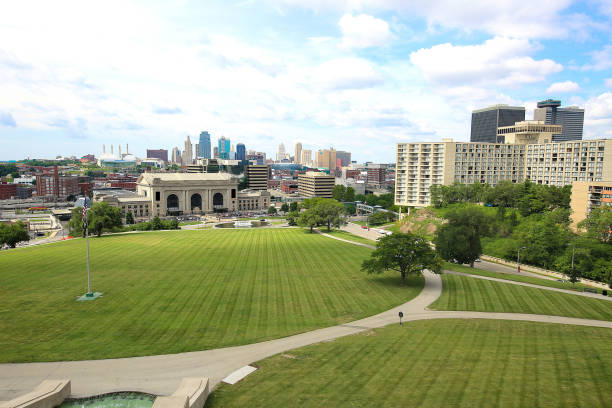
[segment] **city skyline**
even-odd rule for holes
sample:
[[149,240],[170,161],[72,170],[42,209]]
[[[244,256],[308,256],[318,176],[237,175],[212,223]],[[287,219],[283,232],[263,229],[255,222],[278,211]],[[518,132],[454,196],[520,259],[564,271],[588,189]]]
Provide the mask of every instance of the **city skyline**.
[[[469,140],[471,110],[499,103],[526,107],[526,118],[531,120],[537,101],[551,98],[585,109],[584,138],[612,137],[612,46],[608,38],[612,9],[604,2],[544,2],[545,16],[533,12],[531,5],[519,1],[478,7],[463,15],[443,1],[432,5],[416,2],[408,8],[395,1],[311,2],[269,0],[262,2],[209,2],[205,5],[186,1],[179,7],[132,2],[99,4],[23,2],[5,7],[0,18],[0,91],[5,97],[0,103],[0,160],[95,153],[100,144],[131,144],[133,152],[180,146],[188,134],[195,141],[202,128],[273,155],[279,142],[292,144],[307,140],[314,151],[332,146],[352,153],[356,161],[391,162],[394,143],[447,138]],[[139,29],[134,29],[133,18],[139,15]],[[107,21],[113,21],[113,33],[107,31]]]

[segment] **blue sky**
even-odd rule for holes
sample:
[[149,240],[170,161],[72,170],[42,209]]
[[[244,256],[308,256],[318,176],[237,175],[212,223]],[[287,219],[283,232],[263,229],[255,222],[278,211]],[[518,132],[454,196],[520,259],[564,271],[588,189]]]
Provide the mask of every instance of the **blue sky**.
[[470,110],[501,102],[527,106],[529,119],[537,101],[551,97],[585,108],[585,138],[612,138],[612,1],[542,0],[536,3],[521,1],[457,0],[324,0],[204,1],[156,2],[109,1],[93,3],[78,1],[23,1],[2,3],[0,12],[0,160],[67,155],[101,154],[102,144],[129,144],[131,153],[144,158],[146,148],[181,148],[187,135],[194,140],[202,129],[210,131],[214,143],[221,135],[273,156],[282,141],[290,152],[296,141],[313,150],[330,147],[352,151],[354,160],[393,161],[395,142],[450,139],[469,140]]

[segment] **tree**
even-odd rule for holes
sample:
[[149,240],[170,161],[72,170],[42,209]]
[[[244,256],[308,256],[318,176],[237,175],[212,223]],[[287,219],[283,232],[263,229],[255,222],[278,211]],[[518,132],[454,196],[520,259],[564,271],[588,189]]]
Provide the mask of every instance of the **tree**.
[[314,211],[319,217],[322,223],[326,225],[329,232],[331,230],[331,226],[338,227],[346,222],[345,221],[343,215],[345,214],[345,210],[343,205],[339,202],[332,199],[320,199],[315,206],[307,211]]
[[68,223],[68,227],[70,235],[75,236],[81,236],[85,237],[85,232],[83,227],[82,212],[82,207],[76,207],[71,210],[71,218]]
[[375,249],[372,253],[370,259],[365,260],[362,264],[362,269],[368,273],[374,273],[378,274],[388,270],[394,270],[400,272],[403,283],[408,274],[422,273],[425,268],[435,273],[439,273],[442,266],[442,261],[424,237],[410,233],[394,233],[394,234],[382,237],[378,241]]
[[373,214],[368,217],[368,223],[371,225],[381,225],[386,223],[388,219],[388,216],[386,212],[380,211]]
[[287,203],[283,203],[280,210],[281,210],[281,212],[285,213],[289,211],[289,205]]
[[612,207],[608,206],[603,206],[599,208],[593,208],[586,219],[578,223],[578,227],[586,230],[588,236],[601,242],[606,243],[612,243]]
[[355,191],[353,187],[347,187],[344,196],[344,201],[347,202],[354,202],[355,200]]
[[289,226],[293,226],[297,225],[299,214],[297,210],[295,211],[290,211],[286,214],[286,218]]
[[332,192],[332,196],[336,201],[343,202],[344,200],[344,196],[346,191],[346,187],[344,185],[338,184],[340,185],[335,185]]
[[134,224],[134,218],[132,212],[133,211],[128,211],[126,215],[126,224],[130,225],[133,224]]
[[154,230],[160,230],[164,229],[164,226],[161,219],[156,215],[151,221],[151,229]]
[[9,225],[3,224],[5,223],[0,223],[0,246],[6,244],[11,248],[15,248],[16,244],[23,241],[29,241],[30,237],[24,223],[20,221],[16,221],[18,222]]
[[491,217],[487,216],[479,207],[467,207],[451,211],[446,216],[449,222],[438,229],[435,236],[434,241],[438,254],[444,259],[450,261],[454,260],[463,264],[469,264],[473,268],[474,261],[479,258],[482,253],[480,238],[488,234],[492,223]]
[[88,228],[100,237],[104,230],[112,230],[113,228],[122,226],[122,214],[120,209],[109,205],[107,202],[95,202],[87,212]]
[[289,206],[289,211],[292,212],[297,212],[298,210],[298,203],[296,202],[291,202]]
[[300,226],[310,228],[310,233],[312,233],[315,226],[319,225],[322,221],[318,214],[311,210],[307,210],[300,213],[296,223]]
[[268,215],[273,215],[277,213],[277,211],[275,207],[274,206],[270,206],[267,211]]

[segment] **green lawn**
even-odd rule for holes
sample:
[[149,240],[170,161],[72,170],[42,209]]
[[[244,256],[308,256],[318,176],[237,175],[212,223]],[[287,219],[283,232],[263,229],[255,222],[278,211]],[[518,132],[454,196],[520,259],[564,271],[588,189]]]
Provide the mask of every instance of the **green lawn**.
[[443,292],[439,299],[430,305],[430,309],[493,312],[508,312],[553,315],[612,321],[612,302],[607,300],[590,298],[576,295],[560,293],[544,289],[532,288],[462,276],[442,274]]
[[181,221],[183,222],[179,222],[179,226],[183,226],[194,225],[202,224],[204,222],[200,221]]
[[419,293],[423,285],[422,277],[414,277],[407,286],[401,286],[399,274],[369,275],[359,270],[361,263],[372,250],[297,229],[209,230],[134,233],[90,239],[93,290],[104,292],[103,297],[92,302],[75,302],[86,289],[85,240],[79,239],[35,247],[0,252],[0,362],[46,361],[70,359],[92,359],[173,353],[257,342],[345,322],[375,314],[407,301]]
[[612,370],[611,359],[612,329],[538,323],[484,320],[440,320],[411,322],[401,326],[397,325],[294,350],[258,362],[259,369],[235,385],[221,384],[209,397],[206,407],[421,407],[599,407],[610,406],[612,399]]
[[[566,282],[559,282],[555,280],[551,280],[522,275],[489,271],[487,271],[462,265],[445,262],[444,268],[450,270],[474,275],[490,277],[514,281],[534,284],[544,286],[562,289],[578,291],[582,292],[583,289],[588,286],[579,283],[573,284]],[[602,289],[595,288],[600,294]]]
[[349,232],[342,230],[333,230],[329,231],[325,228],[321,227],[320,230],[321,232],[340,238],[355,242],[362,243],[370,245],[376,245],[377,241],[372,240],[359,236],[353,234]]

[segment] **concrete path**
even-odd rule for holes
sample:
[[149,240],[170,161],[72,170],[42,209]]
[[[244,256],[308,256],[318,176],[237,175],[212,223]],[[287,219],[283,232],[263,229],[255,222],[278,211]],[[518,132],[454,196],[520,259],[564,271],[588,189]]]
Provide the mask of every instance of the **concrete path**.
[[476,275],[448,270],[442,271],[447,274],[458,275],[473,278],[499,282],[540,289],[580,296],[612,301],[612,297],[586,292],[581,292],[565,289],[556,288],[523,282],[513,281],[497,278]]
[[[425,309],[442,294],[442,281],[439,275],[424,271],[425,285],[421,293],[412,300],[382,313],[349,323],[316,330],[283,338],[241,346],[178,354],[116,359],[41,363],[0,364],[0,400],[8,400],[30,391],[45,379],[69,378],[72,382],[72,395],[77,396],[95,395],[108,392],[129,390],[146,392],[158,395],[169,395],[176,389],[183,377],[205,376],[210,378],[213,387],[229,374],[241,367],[282,352],[312,344],[326,341],[399,322],[398,312],[404,312],[404,321],[432,319],[469,319],[473,318],[515,320],[612,328],[612,322],[564,317],[526,314],[449,311],[430,311]],[[553,288],[499,280],[508,283],[559,291]],[[358,245],[358,243],[327,235],[332,238]],[[469,275],[475,278],[487,278]],[[582,294],[569,291],[576,295]]]

